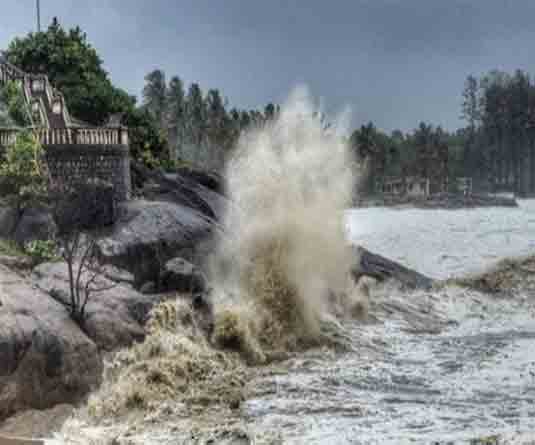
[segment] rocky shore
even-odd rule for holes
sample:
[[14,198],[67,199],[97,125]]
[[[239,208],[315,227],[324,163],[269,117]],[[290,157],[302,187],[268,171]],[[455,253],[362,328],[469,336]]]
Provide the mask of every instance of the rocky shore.
[[407,206],[424,209],[452,209],[491,207],[517,207],[518,204],[515,198],[497,195],[487,194],[477,194],[465,195],[449,193],[442,193],[424,197],[398,196],[385,196],[374,198],[363,198],[356,203],[356,207],[405,207]]

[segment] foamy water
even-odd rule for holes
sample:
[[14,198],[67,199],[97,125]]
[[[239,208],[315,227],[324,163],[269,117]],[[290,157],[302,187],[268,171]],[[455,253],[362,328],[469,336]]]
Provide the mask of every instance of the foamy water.
[[347,212],[347,220],[350,240],[375,252],[396,260],[434,278],[446,278],[450,276],[457,276],[473,271],[480,271],[504,257],[524,255],[535,252],[535,200],[519,200],[520,208],[486,208],[455,210],[434,210],[375,208],[355,209]]
[[[499,435],[503,444],[531,443],[535,425],[535,295],[518,295],[511,300],[494,300],[477,292],[451,287],[435,293],[419,292],[401,295],[395,290],[374,295],[371,312],[377,320],[371,324],[345,321],[355,352],[339,353],[326,348],[309,350],[281,363],[257,368],[254,377],[247,386],[247,397],[239,410],[233,412],[212,410],[189,417],[148,414],[119,426],[110,419],[101,426],[87,427],[80,423],[81,438],[66,443],[78,443],[104,443],[112,437],[118,437],[116,443],[141,444],[195,443],[260,444],[389,444],[469,443],[475,438]],[[519,209],[484,209],[440,211],[373,209],[348,211],[352,240],[361,238],[366,247],[405,262],[423,272],[439,277],[484,267],[503,257],[528,253],[533,239],[535,201],[523,201]],[[79,436],[74,422],[71,437]]]
[[[233,204],[225,218],[227,234],[216,250],[210,280],[214,287],[214,330],[210,343],[201,335],[187,304],[164,303],[147,340],[116,356],[100,390],[91,396],[89,404],[65,425],[58,439],[62,444],[278,444],[398,444],[470,439],[495,432],[505,435],[535,432],[535,386],[533,382],[535,355],[534,297],[495,302],[487,296],[453,287],[435,293],[401,293],[395,289],[374,289],[368,322],[352,318],[364,304],[357,287],[346,287],[353,258],[344,233],[343,215],[352,191],[353,174],[351,154],[338,124],[326,132],[305,89],[298,89],[283,107],[278,120],[243,137],[227,168],[227,186]],[[524,201],[519,209],[481,209],[448,211],[368,209],[346,211],[348,239],[436,278],[443,278],[481,269],[501,258],[529,253],[535,245],[535,201]],[[269,356],[285,357],[284,361],[269,360]]]

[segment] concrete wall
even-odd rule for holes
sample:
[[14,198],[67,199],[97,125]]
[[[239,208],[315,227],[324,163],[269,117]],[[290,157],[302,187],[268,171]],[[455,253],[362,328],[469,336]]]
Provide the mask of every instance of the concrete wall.
[[52,177],[69,183],[73,183],[93,179],[99,179],[111,183],[113,187],[115,200],[122,201],[126,200],[130,197],[131,187],[129,148],[125,145],[47,145],[45,149],[47,164]]

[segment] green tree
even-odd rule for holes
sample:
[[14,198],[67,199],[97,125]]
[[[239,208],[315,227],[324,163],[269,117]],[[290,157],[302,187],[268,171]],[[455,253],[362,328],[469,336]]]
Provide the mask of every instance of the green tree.
[[29,111],[25,101],[21,85],[15,81],[10,81],[0,88],[0,101],[4,106],[4,125],[12,124],[23,127],[29,126],[31,123],[29,115]]
[[9,45],[5,55],[8,61],[26,72],[47,74],[52,84],[64,94],[70,113],[75,117],[93,124],[101,124],[106,121],[111,114],[120,112],[131,111],[134,105],[134,101],[128,94],[112,85],[107,73],[103,67],[103,63],[97,52],[89,42],[85,33],[78,27],[66,30],[62,27],[55,17],[51,24],[45,32],[31,33],[22,38],[15,38]]
[[192,142],[199,148],[203,142],[204,130],[205,132],[207,117],[206,104],[203,98],[203,93],[198,83],[192,83],[189,88],[186,100],[186,123],[191,142]]
[[124,123],[129,128],[129,139],[130,153],[133,159],[144,163],[149,167],[159,167],[162,160],[167,159],[167,140],[160,132],[153,116],[144,108],[136,108],[126,116]]
[[167,126],[167,89],[165,73],[162,70],[156,69],[145,76],[145,86],[142,93],[143,99],[143,105],[152,116],[154,119],[160,131],[165,131]]
[[3,157],[0,161],[0,188],[2,195],[10,197],[15,199],[17,205],[22,206],[26,203],[40,198],[43,194],[47,176],[44,161],[44,152],[42,147],[31,132],[25,131],[18,135],[15,142],[7,147]]
[[480,106],[479,87],[477,79],[471,75],[466,78],[465,87],[462,94],[463,98],[462,109],[462,117],[467,123],[467,136],[464,151],[464,163],[466,177],[473,170],[475,161],[474,160],[474,152],[476,141],[476,135],[480,121]]
[[171,151],[171,158],[175,159],[177,154],[182,158],[182,147],[184,140],[186,109],[184,85],[182,81],[178,76],[173,76],[170,81],[167,90],[167,96],[166,100],[167,104],[167,119],[168,131],[169,147]]

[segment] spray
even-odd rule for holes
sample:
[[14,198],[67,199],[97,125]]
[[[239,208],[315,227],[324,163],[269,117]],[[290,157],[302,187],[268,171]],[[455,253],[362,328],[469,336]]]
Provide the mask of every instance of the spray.
[[[343,313],[361,312],[363,292],[348,279],[353,258],[345,236],[344,212],[351,202],[353,186],[353,162],[347,142],[343,136],[346,113],[327,129],[305,88],[298,88],[290,97],[275,120],[242,136],[229,163],[226,174],[228,191],[232,204],[224,218],[225,234],[220,240],[209,267],[213,289],[214,329],[209,339],[196,324],[194,310],[184,301],[164,302],[153,310],[146,341],[118,353],[107,365],[102,387],[90,397],[86,408],[64,426],[62,440],[72,444],[74,436],[97,434],[98,438],[124,436],[130,439],[139,434],[140,443],[146,443],[147,426],[145,413],[152,412],[151,423],[172,422],[175,426],[204,412],[217,413],[221,423],[236,410],[244,399],[246,383],[254,376],[256,366],[312,346],[330,344],[346,346],[352,342],[335,315]],[[209,414],[210,425],[214,424],[214,416]]]
[[[256,335],[255,341],[235,341],[240,344],[258,344],[265,349],[293,349],[310,346],[325,341],[324,320],[331,311],[332,296],[347,294],[348,278],[353,256],[346,240],[342,213],[350,205],[352,197],[354,163],[344,133],[347,113],[342,115],[327,129],[305,87],[295,90],[281,109],[280,115],[266,126],[243,135],[228,165],[226,174],[228,191],[234,204],[228,211],[225,219],[226,233],[219,246],[212,272],[212,280],[220,290],[216,313],[216,330],[218,321],[226,326],[217,340],[225,342],[244,333]],[[238,318],[248,315],[252,320],[244,322]],[[232,312],[233,305],[239,316]]]

